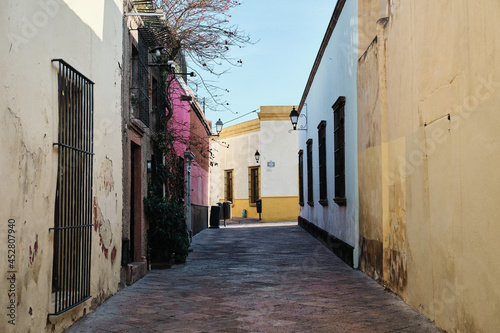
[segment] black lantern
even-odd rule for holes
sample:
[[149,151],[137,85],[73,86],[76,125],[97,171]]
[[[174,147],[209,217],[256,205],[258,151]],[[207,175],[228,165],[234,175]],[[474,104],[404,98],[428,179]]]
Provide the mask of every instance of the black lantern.
[[298,112],[294,109],[296,108],[294,106],[289,116],[293,127],[293,130],[296,130],[297,125],[299,116]]
[[218,137],[221,131],[222,131],[223,123],[220,118],[219,119],[216,123],[216,129],[217,135]]
[[254,156],[255,156],[256,163],[259,163],[260,155],[259,151],[257,150]]

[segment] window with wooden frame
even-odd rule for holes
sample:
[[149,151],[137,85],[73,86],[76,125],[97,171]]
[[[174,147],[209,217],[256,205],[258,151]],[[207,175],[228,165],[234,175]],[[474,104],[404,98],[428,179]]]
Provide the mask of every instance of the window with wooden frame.
[[259,173],[260,167],[258,166],[256,167],[249,167],[249,173],[248,171],[249,179],[249,203],[251,204],[255,204],[256,202],[260,197],[260,181],[259,179],[260,175],[260,171]]
[[324,206],[328,206],[327,189],[327,176],[326,153],[326,121],[322,120],[318,126],[318,146],[319,168],[319,186],[320,194],[319,203]]
[[224,185],[225,192],[224,190],[225,201],[229,201],[233,202],[233,170],[225,170],[225,177],[224,175],[225,181],[225,187]]
[[308,202],[307,200],[308,205],[312,206],[314,205],[313,190],[313,171],[312,150],[312,145],[313,141],[314,140],[310,139],[306,141],[307,149],[307,180],[308,198]]
[[345,180],[345,110],[344,112],[346,98],[341,95],[332,107],[334,114],[334,148],[335,170],[335,195],[334,202],[341,206],[346,205]]
[[304,192],[303,194],[304,188],[303,168],[303,150],[299,150],[298,156],[299,160],[298,164],[299,172],[299,204],[302,206],[304,206]]

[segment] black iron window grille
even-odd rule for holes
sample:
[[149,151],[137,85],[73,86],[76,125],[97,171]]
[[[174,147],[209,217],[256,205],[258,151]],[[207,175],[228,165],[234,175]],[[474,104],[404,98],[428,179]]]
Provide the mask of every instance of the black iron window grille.
[[335,196],[334,201],[339,205],[346,205],[345,186],[345,113],[344,109],[345,103],[345,97],[341,96],[338,99],[332,107],[334,114],[334,148],[335,170]]
[[145,32],[141,29],[139,29],[138,40],[138,84],[138,88],[137,90],[138,94],[139,118],[146,126],[150,127],[150,111],[149,88],[150,87],[149,80],[149,71],[148,67],[149,53],[148,45],[146,37],[144,36]]
[[298,161],[299,175],[299,204],[302,206],[304,206],[304,182],[303,171],[304,173],[303,164],[303,150],[300,150],[298,154],[299,162]]
[[259,167],[252,167],[250,168],[249,169],[249,196],[250,202],[251,204],[255,204],[257,200],[258,200],[260,196],[259,181]]
[[90,298],[91,266],[92,212],[93,139],[93,89],[94,83],[61,59],[54,59],[58,64],[58,99],[59,119],[58,142],[53,144],[58,147],[58,169],[55,208],[54,234],[54,244],[52,286],[55,307],[53,315],[57,315],[70,309]]
[[225,201],[233,201],[233,170],[226,170],[225,173]]
[[322,120],[318,126],[318,146],[319,168],[319,192],[320,194],[319,203],[324,206],[328,206],[327,189],[327,178],[326,145],[326,121]]
[[307,177],[308,199],[308,203],[310,206],[314,206],[313,191],[313,171],[312,150],[312,139],[308,139],[306,143],[307,147]]

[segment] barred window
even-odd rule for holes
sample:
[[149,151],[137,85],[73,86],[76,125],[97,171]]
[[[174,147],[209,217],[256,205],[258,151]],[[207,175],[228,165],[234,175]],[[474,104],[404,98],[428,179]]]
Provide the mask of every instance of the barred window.
[[326,153],[326,121],[321,121],[318,127],[318,146],[319,168],[319,184],[320,194],[319,203],[324,206],[328,206],[327,191],[327,176]]
[[250,167],[249,170],[249,201],[251,204],[255,204],[258,199],[260,198],[259,177],[259,167]]
[[150,127],[150,103],[149,94],[150,86],[149,75],[148,62],[149,52],[147,40],[147,32],[143,29],[139,29],[138,40],[138,44],[137,67],[138,72],[137,79],[138,79],[137,86],[137,91],[138,95],[137,97],[139,110],[138,114],[140,119],[146,126]]
[[306,143],[307,147],[307,176],[308,200],[308,204],[311,206],[315,205],[314,204],[313,191],[313,171],[312,150],[312,139],[308,139]]
[[345,186],[345,113],[344,109],[345,103],[345,97],[341,96],[338,99],[332,107],[334,114],[334,147],[335,169],[335,196],[334,201],[339,205],[346,205]]
[[233,202],[233,170],[226,170],[225,173],[225,201],[229,201]]
[[91,251],[93,156],[93,89],[94,83],[80,73],[62,59],[56,59],[52,62],[58,62],[58,98],[59,118],[58,141],[54,145],[58,147],[58,171],[55,204],[54,230],[54,244],[52,286],[55,306],[54,314],[59,314],[72,308],[90,298],[91,266]]
[[299,204],[302,206],[304,206],[304,186],[303,167],[303,150],[300,150],[298,154],[299,160],[298,164],[299,168]]

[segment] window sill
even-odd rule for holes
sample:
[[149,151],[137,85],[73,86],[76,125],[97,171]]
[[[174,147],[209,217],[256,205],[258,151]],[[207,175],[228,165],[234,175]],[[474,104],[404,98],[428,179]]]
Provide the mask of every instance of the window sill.
[[322,206],[328,206],[328,199],[322,199],[318,201]]
[[313,201],[309,201],[306,203],[310,206],[314,206],[314,202]]
[[256,207],[256,203],[249,203],[249,206],[252,207]]
[[300,207],[301,206],[304,206],[304,202],[299,202]]
[[335,198],[332,200],[340,206],[346,206],[346,198],[344,197],[342,198]]

